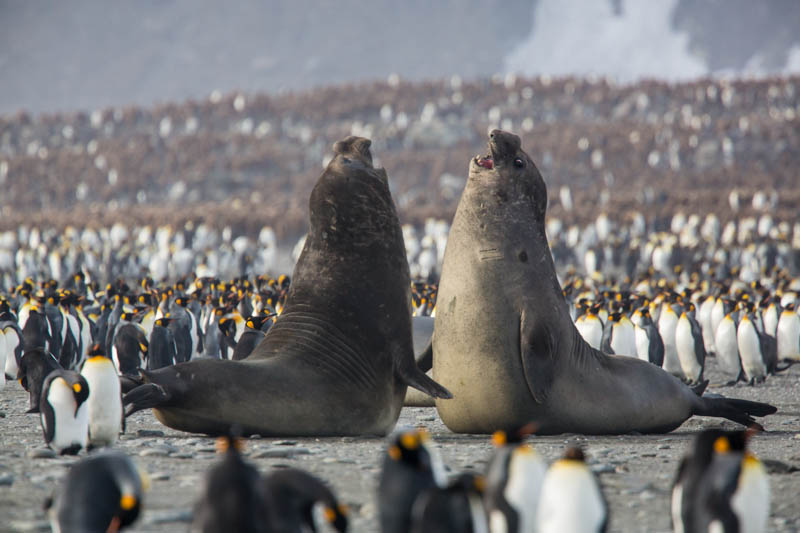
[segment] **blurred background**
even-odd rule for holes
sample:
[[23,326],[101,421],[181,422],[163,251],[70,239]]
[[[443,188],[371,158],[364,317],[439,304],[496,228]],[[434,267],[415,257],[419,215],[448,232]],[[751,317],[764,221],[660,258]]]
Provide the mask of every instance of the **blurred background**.
[[792,243],[800,196],[800,31],[800,3],[795,1],[687,0],[644,2],[617,0],[484,0],[336,2],[175,0],[114,3],[95,1],[47,2],[0,1],[0,229],[17,233],[0,240],[11,255],[34,227],[45,231],[44,240],[63,239],[63,229],[164,226],[191,236],[200,223],[222,234],[254,237],[267,227],[280,247],[292,248],[307,228],[307,198],[337,139],[350,134],[372,137],[377,162],[387,168],[401,219],[423,236],[433,220],[450,221],[464,183],[468,159],[485,149],[486,131],[497,126],[518,133],[548,182],[551,216],[566,228],[587,226],[601,216],[615,224],[646,224],[648,232],[670,227],[674,216],[719,217],[719,224],[745,217],[771,217],[765,231]]

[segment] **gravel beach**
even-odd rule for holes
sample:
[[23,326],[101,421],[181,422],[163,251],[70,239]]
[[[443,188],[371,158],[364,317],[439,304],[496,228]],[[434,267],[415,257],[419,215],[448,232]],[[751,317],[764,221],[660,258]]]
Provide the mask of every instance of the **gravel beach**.
[[[559,457],[568,443],[584,446],[592,469],[597,472],[611,507],[610,531],[670,532],[669,504],[670,488],[678,462],[699,430],[711,427],[735,428],[735,423],[696,416],[671,433],[663,435],[629,435],[605,437],[567,435],[544,437],[532,436],[529,440],[549,462]],[[193,503],[201,490],[205,473],[216,460],[213,439],[174,431],[160,424],[150,412],[141,412],[128,419],[127,431],[118,442],[118,448],[133,457],[139,466],[150,474],[151,485],[144,502],[144,512],[131,531],[144,532],[182,531],[188,528]],[[28,395],[13,381],[0,394],[0,531],[48,531],[42,504],[76,458],[61,458],[44,449],[38,415],[25,414]],[[270,439],[254,437],[248,441],[245,454],[263,472],[286,466],[302,468],[326,480],[351,510],[351,531],[378,532],[375,493],[385,439],[373,438]],[[706,376],[712,381],[708,391],[738,398],[770,402],[778,407],[778,413],[762,420],[767,432],[754,437],[750,448],[769,465],[772,496],[770,531],[783,532],[800,531],[800,471],[790,472],[791,467],[800,468],[800,364],[758,386],[723,386],[724,377],[716,371],[716,360],[708,360]],[[489,436],[453,434],[441,423],[434,408],[404,408],[397,426],[423,426],[430,432],[452,472],[466,470],[483,471],[492,449]]]

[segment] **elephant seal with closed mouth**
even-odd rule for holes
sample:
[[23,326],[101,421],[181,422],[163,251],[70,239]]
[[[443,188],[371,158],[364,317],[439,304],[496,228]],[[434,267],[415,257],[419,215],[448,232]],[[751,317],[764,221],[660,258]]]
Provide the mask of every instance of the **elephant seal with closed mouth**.
[[295,269],[284,310],[261,343],[248,358],[241,361],[200,359],[141,374],[143,383],[126,394],[127,415],[144,408],[153,408],[157,418],[169,427],[185,431],[212,434],[226,434],[234,424],[244,433],[274,436],[385,435],[395,427],[408,385],[436,397],[449,398],[450,394],[420,371],[415,362],[412,341],[410,278],[401,229],[384,170],[373,168],[369,139],[349,137],[334,144],[335,155],[313,189],[310,199],[310,230]]
[[545,233],[546,185],[532,160],[521,148],[520,138],[497,129],[490,134],[489,155],[471,160],[468,180],[457,209],[447,242],[439,288],[433,338],[433,378],[453,393],[453,400],[435,400],[439,415],[448,428],[458,433],[489,433],[499,428],[517,427],[533,420],[538,426],[537,433],[620,434],[630,432],[668,432],[693,415],[723,417],[745,425],[755,425],[753,417],[775,413],[775,406],[736,399],[700,397],[676,378],[651,364],[631,357],[609,356],[589,347],[573,325],[557,277]]

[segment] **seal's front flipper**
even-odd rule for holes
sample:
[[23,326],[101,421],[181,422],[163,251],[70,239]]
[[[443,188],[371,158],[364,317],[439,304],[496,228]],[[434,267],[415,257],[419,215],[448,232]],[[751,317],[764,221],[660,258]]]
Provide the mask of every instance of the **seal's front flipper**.
[[[545,403],[554,377],[555,355],[558,351],[557,340],[555,336],[555,332],[548,329],[540,323],[538,325],[532,320],[527,319],[524,309],[520,318],[520,355],[525,378],[529,389],[535,401],[540,404]],[[538,327],[545,331],[534,329]]]
[[123,405],[128,406],[125,412],[126,417],[140,410],[162,406],[170,400],[172,396],[166,389],[159,385],[154,383],[147,383],[137,387],[125,395],[123,399]]

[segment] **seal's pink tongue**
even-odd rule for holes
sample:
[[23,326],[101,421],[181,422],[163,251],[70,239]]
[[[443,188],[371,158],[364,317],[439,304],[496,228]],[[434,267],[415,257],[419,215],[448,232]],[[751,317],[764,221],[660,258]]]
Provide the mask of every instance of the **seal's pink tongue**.
[[487,169],[493,169],[493,160],[490,156],[486,158],[478,158],[476,162],[480,166]]

